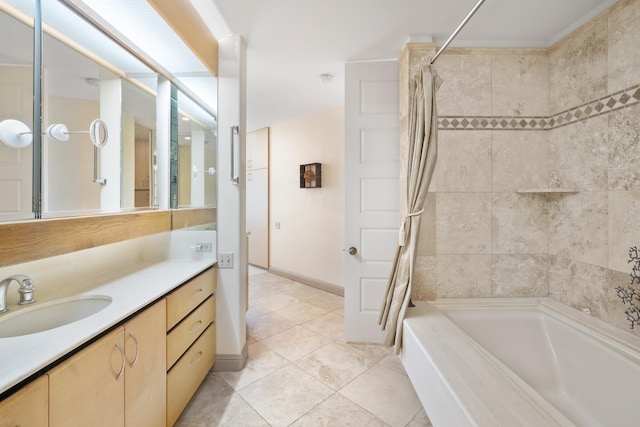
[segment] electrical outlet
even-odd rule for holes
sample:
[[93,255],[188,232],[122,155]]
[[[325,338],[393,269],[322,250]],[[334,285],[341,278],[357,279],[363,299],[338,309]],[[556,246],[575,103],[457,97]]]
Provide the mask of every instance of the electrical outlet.
[[233,253],[219,253],[218,256],[218,267],[222,269],[225,268],[229,269],[233,268]]
[[198,252],[212,252],[212,242],[208,242],[204,243],[197,243],[196,246],[199,247],[199,248]]
[[278,230],[281,228],[281,223],[279,222],[275,222],[275,229]]

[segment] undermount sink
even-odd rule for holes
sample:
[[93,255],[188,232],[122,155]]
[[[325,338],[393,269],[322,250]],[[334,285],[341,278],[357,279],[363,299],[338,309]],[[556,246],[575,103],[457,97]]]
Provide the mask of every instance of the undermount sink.
[[59,327],[81,320],[98,312],[107,307],[112,301],[111,297],[99,295],[75,297],[51,301],[32,307],[19,309],[14,312],[10,312],[0,315],[0,338],[6,338],[27,335],[45,331]]

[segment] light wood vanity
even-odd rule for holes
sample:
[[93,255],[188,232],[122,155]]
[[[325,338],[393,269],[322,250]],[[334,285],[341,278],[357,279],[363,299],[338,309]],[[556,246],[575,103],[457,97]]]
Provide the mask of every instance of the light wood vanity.
[[161,300],[48,372],[49,380],[49,427],[57,427],[96,425],[113,426],[159,426],[165,424],[165,415],[162,408],[166,399],[163,365],[165,350],[163,324],[166,316],[165,300]]
[[[215,297],[217,268],[214,264],[195,268],[192,273],[183,272],[185,265],[160,262],[141,279],[149,285],[151,297],[140,302],[130,298],[130,283],[115,297],[113,305],[127,300],[129,310],[103,327],[102,332],[88,344],[79,343],[58,354],[61,360],[42,359],[41,365],[33,366],[31,377],[24,376],[23,385],[5,391],[0,399],[0,427],[28,426],[89,425],[151,427],[173,425],[214,363],[216,350]],[[171,212],[154,211],[0,224],[0,266],[36,260],[90,248],[215,221],[215,209],[191,209]],[[24,365],[23,358],[17,355],[4,361]],[[52,343],[42,342],[37,345],[46,346]],[[160,285],[163,291],[153,290]]]
[[175,422],[215,362],[215,297],[217,268],[213,266],[189,280],[137,314],[112,328],[105,334],[0,402],[0,427],[20,425],[25,426],[136,426],[172,426]]
[[48,376],[44,375],[24,387],[17,392],[0,402],[0,427],[31,426],[48,426]]
[[167,355],[166,359],[167,381],[167,425],[173,425],[215,362],[216,347],[215,310],[216,268],[212,268],[202,273],[181,287],[172,292],[166,297],[167,305],[166,331]]

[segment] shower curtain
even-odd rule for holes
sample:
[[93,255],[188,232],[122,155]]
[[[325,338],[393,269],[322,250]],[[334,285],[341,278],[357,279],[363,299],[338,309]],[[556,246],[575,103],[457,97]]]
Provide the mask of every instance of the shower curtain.
[[396,353],[400,350],[402,343],[402,321],[409,303],[414,270],[414,265],[421,218],[429,186],[433,173],[437,156],[437,116],[435,94],[441,81],[432,65],[425,65],[417,75],[411,79],[409,91],[409,141],[407,177],[407,214],[400,228],[399,235],[399,245],[396,250],[392,269],[388,281],[378,321],[384,332],[384,344],[388,346],[394,345]]

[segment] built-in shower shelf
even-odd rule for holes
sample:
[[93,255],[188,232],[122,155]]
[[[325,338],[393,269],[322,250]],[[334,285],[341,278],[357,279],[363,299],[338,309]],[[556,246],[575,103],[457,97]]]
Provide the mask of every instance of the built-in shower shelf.
[[556,194],[560,194],[567,193],[565,194],[574,193],[578,193],[579,190],[572,188],[533,188],[529,189],[517,189],[515,193],[533,193],[552,194],[550,193]]

